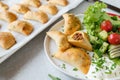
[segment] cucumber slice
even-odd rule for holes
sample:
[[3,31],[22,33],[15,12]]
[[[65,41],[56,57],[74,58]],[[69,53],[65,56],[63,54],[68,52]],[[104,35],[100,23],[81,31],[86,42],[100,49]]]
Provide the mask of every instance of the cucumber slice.
[[106,42],[104,42],[102,46],[101,46],[99,50],[101,51],[99,52],[102,52],[104,54],[108,48],[109,44]]
[[102,31],[98,34],[99,38],[100,38],[105,41],[107,41],[108,35],[108,33],[104,30]]

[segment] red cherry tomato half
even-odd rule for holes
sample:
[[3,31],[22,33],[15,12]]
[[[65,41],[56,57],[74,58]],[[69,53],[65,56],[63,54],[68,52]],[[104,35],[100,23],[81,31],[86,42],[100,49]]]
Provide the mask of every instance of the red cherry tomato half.
[[101,25],[101,29],[104,30],[108,32],[112,30],[112,23],[108,20],[106,20],[102,22]]
[[109,35],[108,38],[108,42],[111,44],[116,44],[114,45],[120,44],[120,34],[116,33],[113,33]]

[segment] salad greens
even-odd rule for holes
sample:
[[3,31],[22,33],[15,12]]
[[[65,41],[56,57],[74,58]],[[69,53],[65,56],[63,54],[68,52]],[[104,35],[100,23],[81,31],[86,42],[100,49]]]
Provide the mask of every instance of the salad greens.
[[[120,18],[119,18],[116,16],[111,16],[104,11],[105,8],[107,8],[107,5],[103,3],[97,2],[96,1],[93,5],[89,6],[87,10],[85,11],[84,16],[83,22],[87,31],[88,35],[89,35],[91,44],[92,44],[94,55],[95,59],[96,57],[97,59],[102,57],[105,53],[109,53],[109,47],[111,44],[107,41],[109,34],[116,32],[114,33],[120,33],[120,30],[118,30],[118,28],[120,29],[120,22]],[[113,29],[112,27],[112,31],[108,32],[100,29],[102,28],[100,27],[102,22],[106,20],[108,20],[112,23]],[[117,55],[117,58],[115,55],[114,59],[112,58],[113,59],[109,58],[115,62],[115,63],[120,65],[120,56]],[[107,54],[108,56],[111,54]],[[119,48],[120,50],[120,47]]]
[[101,29],[100,31],[100,25],[103,20],[110,20],[111,21],[113,26],[120,26],[120,22],[118,18],[119,17],[112,17],[107,14],[103,9],[107,8],[107,5],[103,3],[96,2],[93,6],[92,4],[90,7],[89,6],[85,13],[84,20],[85,21],[83,21],[86,27],[88,33],[92,35],[97,35],[99,31],[100,33]]

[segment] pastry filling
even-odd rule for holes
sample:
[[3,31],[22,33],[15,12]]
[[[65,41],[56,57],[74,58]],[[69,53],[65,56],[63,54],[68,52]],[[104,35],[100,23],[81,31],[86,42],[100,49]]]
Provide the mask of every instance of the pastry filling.
[[72,38],[75,40],[79,40],[83,39],[83,37],[81,33],[78,33],[74,34]]

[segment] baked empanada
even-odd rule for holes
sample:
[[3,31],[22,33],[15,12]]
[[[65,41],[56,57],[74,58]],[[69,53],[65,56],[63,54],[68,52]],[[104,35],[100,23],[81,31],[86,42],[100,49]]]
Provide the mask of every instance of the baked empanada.
[[41,4],[40,0],[24,0],[23,3],[23,4],[35,7],[39,7]]
[[57,51],[54,55],[54,57],[68,63],[77,68],[82,72],[85,74],[87,74],[89,70],[91,62],[90,57],[85,51],[79,48],[71,48],[67,49],[67,50],[63,52],[61,51]]
[[29,7],[23,4],[16,4],[12,6],[11,9],[19,13],[23,14],[27,12],[28,11],[30,11]]
[[52,4],[46,4],[41,6],[40,6],[39,10],[46,12],[53,15],[57,14],[58,10],[56,6]]
[[8,10],[9,9],[8,5],[0,1],[0,9],[4,10]]
[[65,14],[64,13],[63,17],[65,21],[64,24],[64,33],[67,35],[69,35],[73,33],[81,28],[81,24],[79,19],[74,15],[69,13]]
[[8,22],[12,22],[16,20],[17,18],[17,17],[14,13],[7,11],[2,11],[4,12],[0,12],[0,19]]
[[66,0],[48,0],[48,2],[54,4],[64,6],[68,5],[68,1]]
[[13,35],[9,32],[0,32],[0,46],[5,49],[8,49],[13,46],[16,42],[16,41]]
[[73,33],[68,39],[69,43],[70,43],[75,46],[83,48],[87,50],[92,51],[92,46],[89,41],[89,37],[88,37],[87,33],[81,31],[77,31]]
[[42,23],[46,23],[48,20],[48,15],[42,11],[35,11],[37,12],[28,11],[24,16],[25,19],[34,20],[38,21]]
[[15,21],[11,23],[8,25],[8,29],[14,31],[21,33],[25,35],[29,35],[33,30],[33,28],[32,24],[28,23],[30,22],[23,21],[17,20],[19,21]]
[[54,39],[58,47],[58,51],[59,50],[63,51],[71,47],[69,43],[68,44],[67,36],[62,33],[63,32],[57,31],[51,31],[47,32],[47,35],[53,39],[53,41]]

